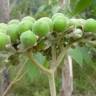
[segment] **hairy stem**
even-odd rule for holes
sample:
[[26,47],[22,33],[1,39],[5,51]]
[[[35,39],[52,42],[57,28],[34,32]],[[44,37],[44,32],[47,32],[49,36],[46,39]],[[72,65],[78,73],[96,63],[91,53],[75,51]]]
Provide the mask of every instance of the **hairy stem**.
[[72,42],[64,48],[63,47],[62,51],[58,56],[56,62],[57,63],[55,67],[54,66],[54,71],[56,71],[58,67],[61,63],[64,58],[64,57],[67,53],[68,50],[74,43],[79,42],[85,40],[84,38],[80,38],[78,39],[73,42]]
[[51,70],[52,68],[53,70],[56,65],[56,57],[57,59],[56,52],[56,47],[53,45],[51,49],[52,58],[52,62],[50,68],[51,66]]
[[11,81],[7,88],[2,95],[2,96],[6,96],[7,94],[15,83],[21,80],[25,74],[25,71],[22,76],[22,72],[26,64],[27,60],[28,61],[27,59],[22,67],[21,65],[21,67],[17,73],[15,79],[14,77],[13,81]]
[[25,74],[25,71],[20,77],[16,78],[12,81],[4,92],[2,96],[7,96],[7,94],[10,90],[14,84],[21,80]]
[[28,51],[28,57],[32,63],[33,64],[37,66],[41,71],[47,75],[50,75],[51,74],[51,70],[46,68],[41,64],[40,64],[36,61],[32,55],[32,54],[31,50],[29,53]]
[[28,52],[28,58],[31,60],[32,64],[36,65],[44,74],[45,72],[46,77],[47,75],[49,79],[49,83],[51,96],[56,96],[56,89],[55,82],[54,71],[50,70],[52,69],[47,69],[42,65],[37,62],[32,55],[32,51]]
[[50,92],[51,96],[56,96],[56,92],[55,79],[54,72],[52,72],[49,77],[49,82]]

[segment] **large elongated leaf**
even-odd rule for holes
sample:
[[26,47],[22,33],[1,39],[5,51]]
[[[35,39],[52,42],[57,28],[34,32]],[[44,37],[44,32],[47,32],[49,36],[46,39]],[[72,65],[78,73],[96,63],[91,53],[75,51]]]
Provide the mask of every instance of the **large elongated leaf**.
[[81,13],[83,11],[89,6],[90,6],[90,5],[92,2],[92,0],[78,0],[78,1],[74,9],[73,13],[74,15],[77,14]]

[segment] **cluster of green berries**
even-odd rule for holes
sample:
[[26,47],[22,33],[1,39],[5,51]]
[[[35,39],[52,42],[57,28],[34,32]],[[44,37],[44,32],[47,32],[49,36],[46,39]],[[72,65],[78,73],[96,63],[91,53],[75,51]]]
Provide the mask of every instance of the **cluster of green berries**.
[[[10,21],[6,24],[4,23],[0,23],[0,50],[4,49],[9,44],[14,44],[18,42],[23,45],[24,48],[29,47],[30,47],[34,46],[37,42],[38,39],[46,36],[54,31],[55,32],[64,32],[67,28],[68,30],[69,26],[75,26],[76,28],[81,27],[82,27],[82,29],[86,32],[96,32],[96,20],[92,19],[86,19],[88,20],[80,19],[70,19],[67,17],[62,13],[57,13],[53,15],[52,18],[47,17],[43,17],[37,20],[36,21],[33,17],[29,16],[24,17],[21,21],[20,21],[16,19],[14,19]],[[79,31],[77,32],[79,33],[83,31],[80,29],[76,30],[75,28],[75,32]]]

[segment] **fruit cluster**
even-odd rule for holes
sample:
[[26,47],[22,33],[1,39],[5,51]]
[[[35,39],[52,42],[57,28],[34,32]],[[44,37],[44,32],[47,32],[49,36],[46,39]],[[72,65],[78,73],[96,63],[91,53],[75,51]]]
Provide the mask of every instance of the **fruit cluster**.
[[[53,15],[52,18],[47,17],[43,17],[37,20],[36,21],[33,17],[29,16],[24,17],[21,21],[20,21],[16,19],[14,19],[10,21],[6,24],[4,23],[0,23],[0,50],[1,50],[5,49],[8,44],[12,44],[11,45],[19,43],[20,44],[25,48],[31,47],[38,43],[37,40],[38,40],[43,37],[45,37],[49,35],[54,32],[61,33],[59,32],[64,32],[71,26],[75,27],[74,28],[74,30],[73,35],[79,37],[79,38],[81,37],[83,32],[81,31],[88,32],[96,32],[96,20],[95,20],[91,18],[86,20],[82,19],[76,19],[72,18],[70,19],[63,14],[61,13],[57,13]],[[78,34],[80,35],[75,35]]]

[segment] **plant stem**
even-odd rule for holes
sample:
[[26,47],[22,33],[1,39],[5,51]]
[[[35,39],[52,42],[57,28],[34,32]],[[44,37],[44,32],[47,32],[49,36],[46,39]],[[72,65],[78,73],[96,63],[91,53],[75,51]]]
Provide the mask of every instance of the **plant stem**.
[[28,52],[28,57],[29,59],[32,63],[33,64],[37,67],[44,73],[47,75],[50,75],[51,74],[51,70],[46,68],[41,64],[40,64],[36,61],[32,55],[32,51]]
[[54,72],[52,70],[52,72],[49,76],[49,82],[50,92],[51,96],[56,96],[56,92],[55,79]]
[[25,74],[25,71],[22,75],[22,71],[23,71],[27,61],[29,60],[26,60],[24,64],[23,63],[23,67],[22,65],[21,67],[17,73],[15,79],[14,77],[13,81],[11,81],[9,85],[2,95],[3,96],[7,96],[7,94],[15,83],[21,80]]
[[32,55],[32,51],[30,51],[29,53],[28,51],[28,56],[32,63],[33,64],[37,66],[44,74],[45,72],[46,77],[47,75],[49,79],[49,84],[51,96],[56,96],[56,88],[55,83],[54,70],[45,68],[45,67],[40,64],[36,61]]
[[84,38],[80,38],[78,39],[73,42],[72,42],[68,45],[62,49],[62,51],[58,56],[56,62],[57,63],[53,70],[56,71],[58,67],[61,63],[64,58],[64,57],[67,53],[68,49],[75,43],[78,42],[85,40]]

